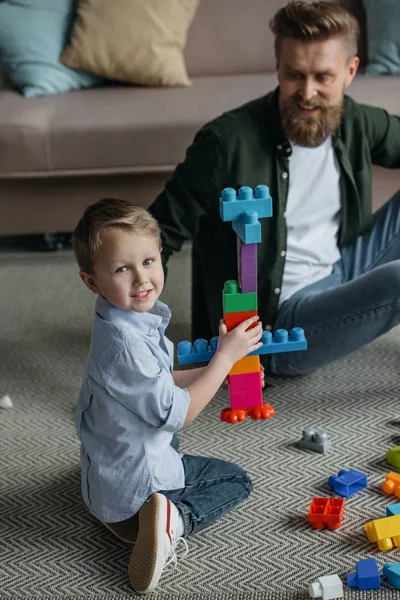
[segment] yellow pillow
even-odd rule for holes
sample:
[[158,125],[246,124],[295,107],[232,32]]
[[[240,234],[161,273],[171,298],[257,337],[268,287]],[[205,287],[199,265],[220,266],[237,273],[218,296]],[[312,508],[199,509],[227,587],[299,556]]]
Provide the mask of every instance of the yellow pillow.
[[183,54],[189,28],[200,0],[79,0],[76,18],[69,43],[61,57],[61,63],[69,67],[81,69],[115,80],[145,85],[176,86],[187,86],[191,84],[187,72]]

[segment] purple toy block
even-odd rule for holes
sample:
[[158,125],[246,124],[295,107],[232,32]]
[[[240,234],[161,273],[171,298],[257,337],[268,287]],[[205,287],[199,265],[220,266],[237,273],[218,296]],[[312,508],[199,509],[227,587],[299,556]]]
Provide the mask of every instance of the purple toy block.
[[246,244],[239,238],[241,237],[237,237],[237,254],[240,258],[240,256],[244,257],[257,256],[257,245],[256,243]]
[[240,284],[242,293],[257,292],[258,292],[258,279],[257,274],[251,275],[247,275],[243,276],[242,273],[240,279]]
[[257,274],[257,257],[255,256],[252,256],[248,257],[241,257],[240,259],[241,269],[241,273],[244,275],[252,275]]

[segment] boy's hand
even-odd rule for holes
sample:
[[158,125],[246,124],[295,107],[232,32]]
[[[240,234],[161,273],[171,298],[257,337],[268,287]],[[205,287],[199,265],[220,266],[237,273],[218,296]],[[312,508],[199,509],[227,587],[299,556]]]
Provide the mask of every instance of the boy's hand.
[[[260,339],[262,334],[262,326],[257,315],[244,321],[228,333],[225,324],[221,318],[219,329],[219,338],[217,350],[217,354],[224,357],[232,365],[248,354],[262,346]],[[249,327],[258,321],[257,325],[249,330]]]

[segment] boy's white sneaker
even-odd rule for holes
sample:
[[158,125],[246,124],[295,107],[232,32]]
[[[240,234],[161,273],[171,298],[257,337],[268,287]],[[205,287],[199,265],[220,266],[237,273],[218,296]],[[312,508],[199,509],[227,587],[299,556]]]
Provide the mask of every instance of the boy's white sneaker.
[[160,493],[153,493],[143,505],[138,513],[139,521],[139,527],[138,536],[130,558],[129,571],[130,582],[133,588],[137,593],[144,594],[152,592],[158,584],[161,574],[165,565],[171,562],[176,566],[177,558],[175,550],[177,545],[181,540],[185,547],[184,556],[187,552],[187,541],[183,538],[184,530],[184,524],[180,511],[170,500]]

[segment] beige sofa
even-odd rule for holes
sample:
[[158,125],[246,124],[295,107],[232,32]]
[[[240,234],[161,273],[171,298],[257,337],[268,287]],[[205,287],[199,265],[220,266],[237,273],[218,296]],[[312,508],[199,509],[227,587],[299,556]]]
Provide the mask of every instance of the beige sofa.
[[[267,92],[276,86],[273,40],[268,28],[268,20],[286,0],[202,0],[189,34],[185,55],[189,72],[193,80],[192,88],[144,88],[118,85],[26,100],[5,81],[0,82],[0,236],[9,235],[71,231],[84,207],[100,197],[111,195],[124,197],[146,206],[155,198],[201,125],[221,113]],[[348,91],[356,100],[383,107],[394,114],[400,114],[400,77],[368,78],[359,74]],[[400,184],[400,171],[375,170],[374,199],[376,206],[385,201]],[[363,25],[362,0],[347,0],[344,4],[354,10]],[[365,36],[361,44],[361,58],[365,64]]]

